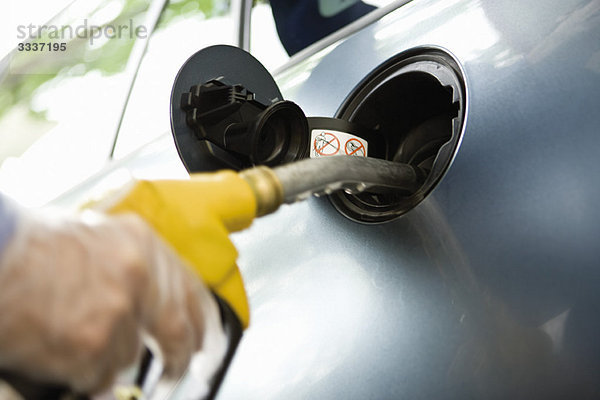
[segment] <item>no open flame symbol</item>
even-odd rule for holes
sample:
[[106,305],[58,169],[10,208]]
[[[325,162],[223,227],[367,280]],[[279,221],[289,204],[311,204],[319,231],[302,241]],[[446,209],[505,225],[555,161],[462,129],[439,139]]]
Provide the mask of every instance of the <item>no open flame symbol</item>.
[[351,139],[347,141],[345,145],[345,149],[346,155],[362,156],[365,157],[366,155],[365,147],[363,143],[357,139]]

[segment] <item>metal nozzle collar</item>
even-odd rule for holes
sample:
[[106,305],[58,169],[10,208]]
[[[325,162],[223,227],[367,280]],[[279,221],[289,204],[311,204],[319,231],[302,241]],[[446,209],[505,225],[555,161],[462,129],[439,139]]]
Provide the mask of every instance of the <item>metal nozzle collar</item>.
[[258,166],[240,172],[240,176],[249,184],[256,197],[257,209],[256,213],[258,217],[266,215],[276,211],[283,202],[284,197],[283,188],[280,181],[272,169],[262,166]]

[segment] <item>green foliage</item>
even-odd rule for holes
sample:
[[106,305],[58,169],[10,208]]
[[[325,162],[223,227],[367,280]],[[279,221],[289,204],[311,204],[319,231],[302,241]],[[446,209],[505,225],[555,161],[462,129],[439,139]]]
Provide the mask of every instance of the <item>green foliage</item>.
[[225,14],[228,8],[229,1],[217,0],[182,0],[178,1],[170,1],[163,13],[159,23],[158,28],[163,28],[179,16],[186,16],[190,14],[203,14],[204,18],[210,18],[214,16],[219,16]]

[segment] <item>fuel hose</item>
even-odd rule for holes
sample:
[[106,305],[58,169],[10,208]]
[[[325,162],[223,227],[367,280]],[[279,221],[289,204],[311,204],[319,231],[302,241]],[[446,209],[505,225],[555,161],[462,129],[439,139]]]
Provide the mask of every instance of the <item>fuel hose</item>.
[[348,156],[337,156],[308,159],[272,168],[261,166],[245,170],[240,173],[241,177],[247,181],[254,192],[257,202],[257,216],[262,216],[274,212],[282,204],[289,204],[306,199],[312,195],[330,194],[336,191],[341,190],[354,194],[373,187],[380,187],[412,193],[416,192],[422,184],[426,176],[426,172],[417,167],[407,164],[372,158]]

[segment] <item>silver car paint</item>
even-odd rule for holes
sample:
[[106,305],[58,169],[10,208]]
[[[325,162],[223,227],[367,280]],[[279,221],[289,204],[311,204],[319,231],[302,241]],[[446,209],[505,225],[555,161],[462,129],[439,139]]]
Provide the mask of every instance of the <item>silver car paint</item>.
[[[445,178],[423,203],[393,223],[366,227],[343,218],[324,197],[280,209],[276,214],[257,220],[249,230],[233,235],[251,304],[252,317],[217,399],[349,399],[594,398],[600,394],[600,269],[597,242],[600,237],[600,189],[597,164],[600,154],[600,1],[442,1],[414,0],[371,26],[291,67],[277,77],[285,97],[300,104],[308,115],[331,116],[359,81],[384,60],[414,46],[437,45],[453,53],[466,72],[469,111],[461,146]],[[181,171],[172,142],[164,139],[120,163],[142,176],[153,176],[161,170]],[[93,186],[91,182],[79,188],[80,193]]]
[[[595,205],[600,199],[597,159],[600,154],[600,1],[537,2],[414,1],[342,43],[302,63],[278,80],[285,97],[300,104],[308,115],[334,115],[342,101],[365,75],[388,58],[413,46],[434,45],[450,50],[466,70],[469,112],[461,147],[446,177],[426,201],[396,222],[378,226],[362,226],[344,219],[324,198],[289,207],[256,223],[249,231],[235,236],[252,309],[252,321],[224,383],[219,399],[249,398],[264,399],[536,398],[597,396],[600,382],[599,258],[600,214]],[[303,72],[307,78],[299,84],[298,76]]]

